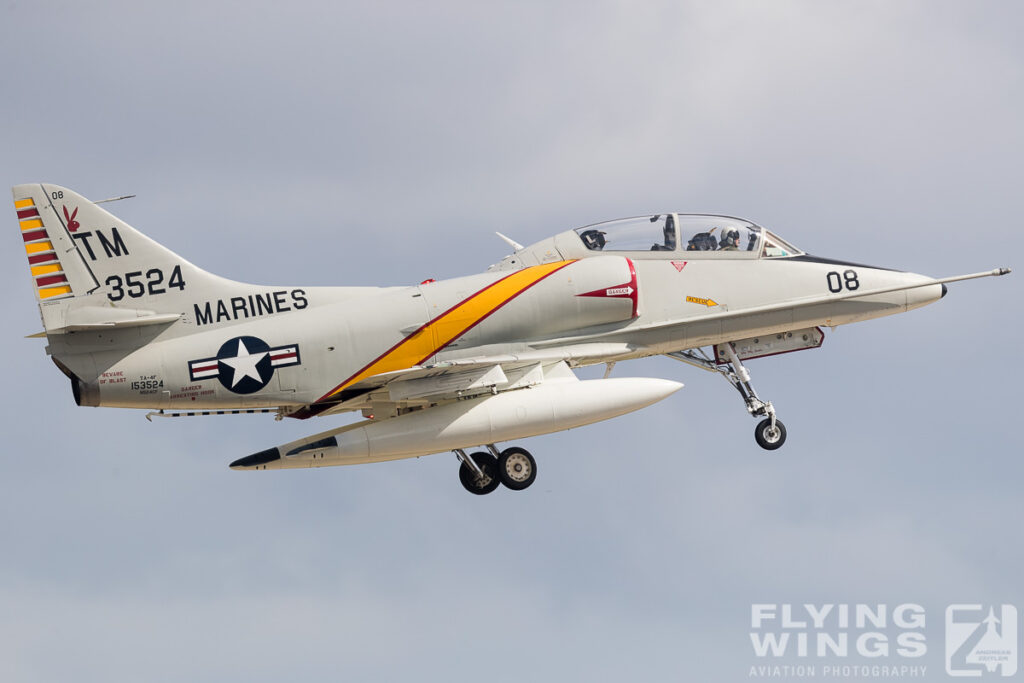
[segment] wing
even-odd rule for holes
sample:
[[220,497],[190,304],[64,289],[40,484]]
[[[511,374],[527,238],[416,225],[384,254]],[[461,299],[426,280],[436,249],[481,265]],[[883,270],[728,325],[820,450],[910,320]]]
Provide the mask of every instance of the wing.
[[287,416],[301,418],[359,410],[378,418],[391,417],[439,404],[488,393],[495,394],[534,385],[555,377],[574,378],[570,366],[616,361],[642,355],[637,347],[623,343],[588,343],[499,356],[483,356],[444,362],[428,366],[420,366],[374,375],[347,387],[331,400],[299,407]]

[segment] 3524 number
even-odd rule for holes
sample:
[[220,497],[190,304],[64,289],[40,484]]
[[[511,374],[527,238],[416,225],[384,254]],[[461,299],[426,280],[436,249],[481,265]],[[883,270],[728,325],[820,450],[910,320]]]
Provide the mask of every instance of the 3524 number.
[[166,281],[164,271],[158,268],[154,268],[145,272],[139,271],[128,272],[123,275],[112,275],[107,278],[105,283],[109,289],[107,296],[110,301],[115,302],[124,299],[126,295],[131,298],[139,298],[146,295],[153,296],[166,293],[170,289],[184,290],[185,285],[180,265],[174,267]]

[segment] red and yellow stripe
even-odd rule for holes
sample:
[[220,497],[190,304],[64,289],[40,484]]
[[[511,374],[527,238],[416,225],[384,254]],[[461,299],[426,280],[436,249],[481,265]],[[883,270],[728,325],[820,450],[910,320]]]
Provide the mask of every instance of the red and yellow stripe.
[[538,282],[569,265],[575,261],[558,261],[517,271],[483,288],[436,317],[408,336],[316,401],[327,401],[336,396],[346,388],[373,375],[405,369],[421,364]]
[[71,295],[71,289],[53,246],[44,227],[39,211],[32,198],[15,199],[15,207],[31,271],[40,299],[48,299],[53,297]]

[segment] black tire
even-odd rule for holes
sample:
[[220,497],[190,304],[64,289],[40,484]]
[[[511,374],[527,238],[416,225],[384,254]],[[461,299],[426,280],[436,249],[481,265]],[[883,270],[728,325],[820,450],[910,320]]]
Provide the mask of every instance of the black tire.
[[459,475],[460,481],[466,490],[477,495],[487,494],[495,490],[501,482],[497,472],[497,459],[487,452],[478,452],[469,455],[483,472],[485,477],[480,478],[464,463],[460,464]]
[[774,450],[779,448],[785,443],[787,434],[784,424],[776,418],[774,434],[771,428],[771,418],[765,418],[755,427],[755,439],[759,446],[767,450]]
[[511,447],[502,451],[497,461],[497,472],[502,484],[512,490],[522,490],[530,486],[536,478],[537,471],[535,458],[526,450],[518,447]]

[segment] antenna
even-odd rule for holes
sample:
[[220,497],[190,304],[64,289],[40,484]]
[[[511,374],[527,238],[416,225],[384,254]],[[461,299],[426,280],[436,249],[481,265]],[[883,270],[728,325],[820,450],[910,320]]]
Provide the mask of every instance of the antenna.
[[125,195],[106,199],[93,202],[95,204],[99,204],[117,201],[125,199],[137,197],[133,194],[131,195]]
[[522,245],[501,233],[496,231],[495,234],[504,241],[508,244],[516,251],[522,250],[524,247]]

